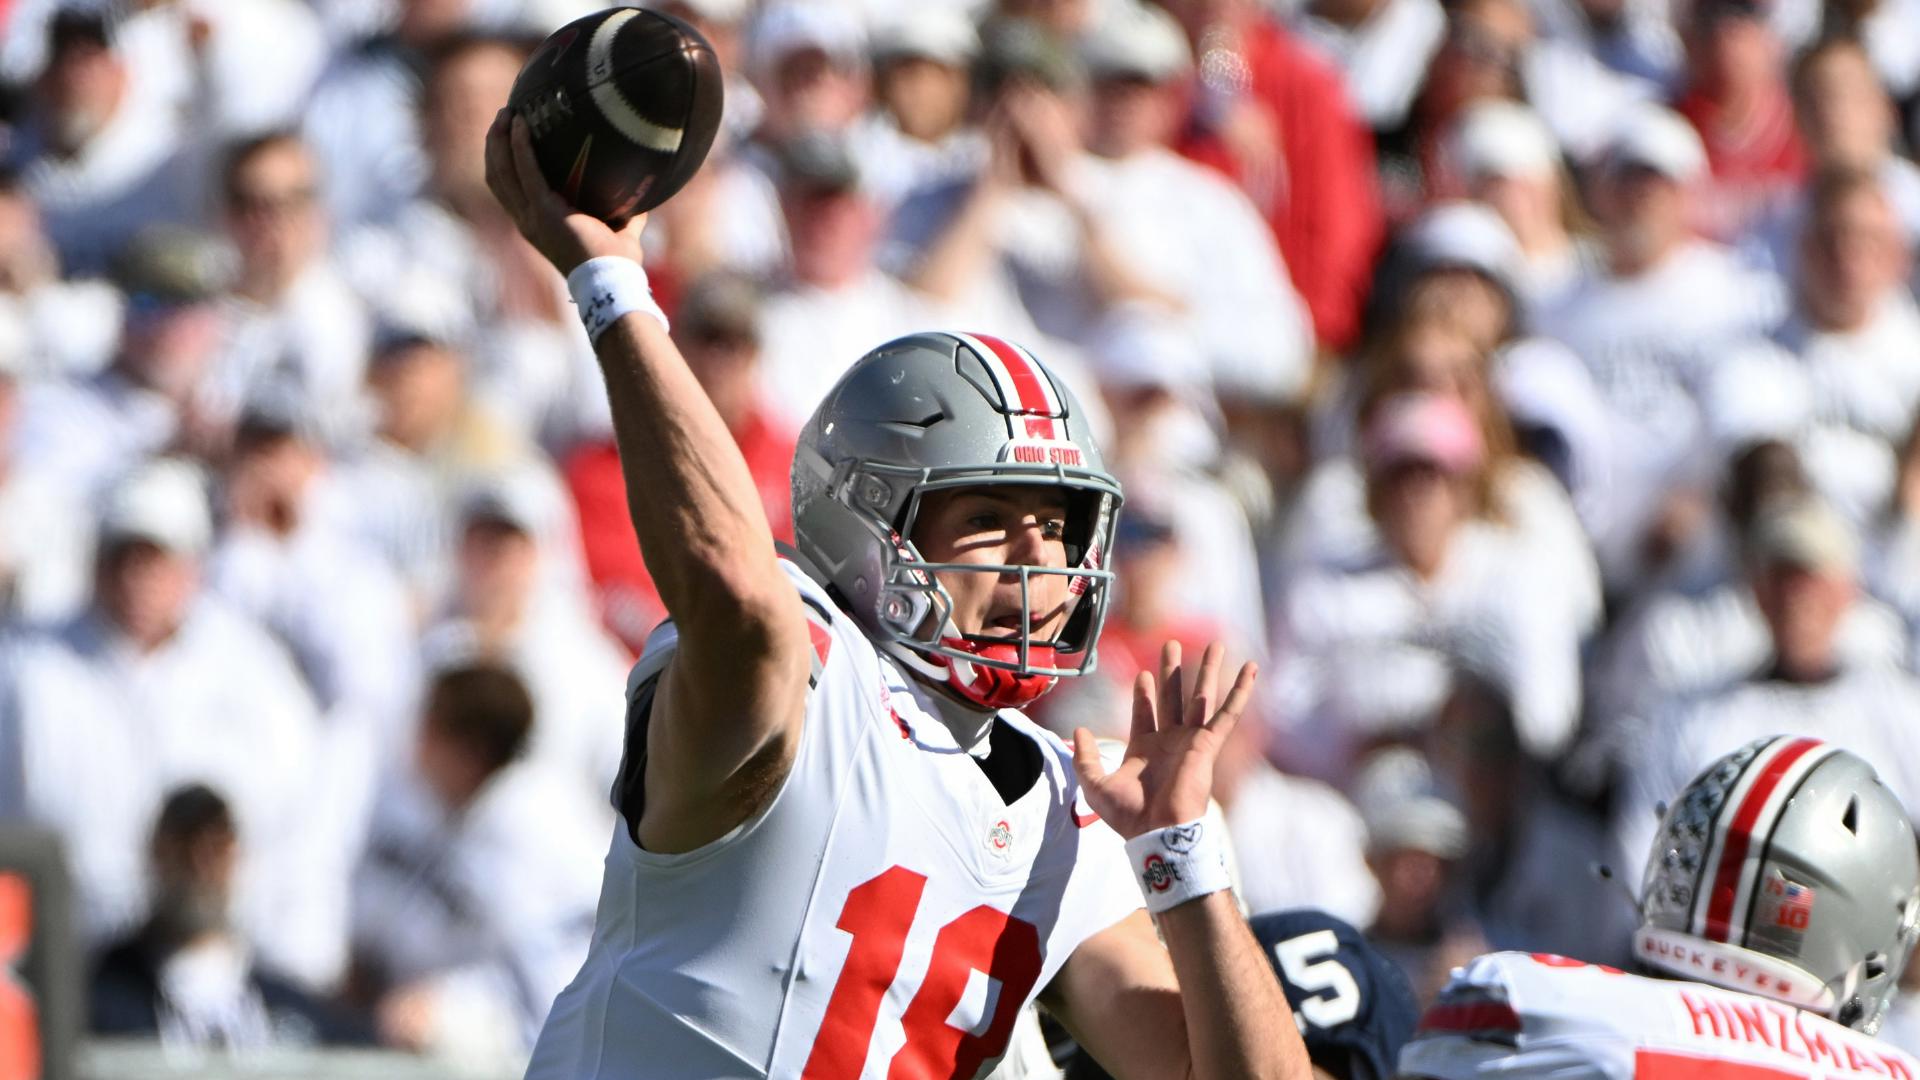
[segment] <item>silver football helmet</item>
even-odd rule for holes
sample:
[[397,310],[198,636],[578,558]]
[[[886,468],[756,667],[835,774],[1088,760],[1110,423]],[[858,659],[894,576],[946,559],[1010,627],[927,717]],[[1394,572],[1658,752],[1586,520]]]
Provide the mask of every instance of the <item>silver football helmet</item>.
[[[918,679],[966,705],[988,709],[1024,706],[1052,688],[1058,678],[1093,671],[1113,574],[1107,570],[1121,491],[1094,443],[1085,414],[1068,388],[1023,348],[984,334],[919,333],[881,345],[856,362],[831,391],[799,436],[792,473],[793,525],[799,561],[855,617],[884,651]],[[930,492],[988,485],[1051,485],[1066,491],[1069,505],[1065,568],[928,562],[910,542],[923,499]],[[1015,637],[989,638],[961,634],[951,621],[952,600],[935,575],[946,570],[1018,576],[1026,605],[1032,581],[1042,575],[1067,575],[1072,606],[1063,631],[1052,641],[1035,640],[1026,624]]]
[[1920,859],[1907,813],[1866,762],[1849,752],[1811,737],[1778,736],[1754,742],[1717,760],[1689,784],[1664,815],[1645,873],[1634,953],[1645,966],[1683,977],[1758,994],[1811,1010],[1870,1034],[1876,1031],[1920,931]]

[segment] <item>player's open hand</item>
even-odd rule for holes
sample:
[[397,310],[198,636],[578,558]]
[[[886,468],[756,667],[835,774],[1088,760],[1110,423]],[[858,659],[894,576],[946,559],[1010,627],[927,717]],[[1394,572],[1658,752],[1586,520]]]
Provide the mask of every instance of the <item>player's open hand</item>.
[[640,237],[647,215],[637,215],[618,231],[599,219],[575,209],[548,185],[537,163],[525,120],[505,108],[498,112],[486,138],[485,171],[487,185],[522,235],[564,275],[589,258],[613,255],[641,261]]
[[1211,794],[1215,759],[1250,698],[1257,671],[1254,664],[1243,664],[1223,702],[1218,695],[1218,678],[1224,651],[1217,642],[1207,647],[1189,690],[1178,642],[1169,642],[1163,648],[1158,682],[1150,672],[1142,672],[1135,682],[1130,735],[1122,763],[1110,774],[1105,771],[1094,736],[1085,727],[1074,731],[1075,766],[1090,807],[1125,839],[1156,829],[1195,820],[1205,814]]

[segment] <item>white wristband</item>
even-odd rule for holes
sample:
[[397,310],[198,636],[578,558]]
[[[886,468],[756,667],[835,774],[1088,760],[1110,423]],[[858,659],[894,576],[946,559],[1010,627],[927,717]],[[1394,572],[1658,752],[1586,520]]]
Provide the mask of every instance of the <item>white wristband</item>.
[[637,261],[618,256],[603,256],[587,260],[575,268],[567,277],[569,292],[591,341],[596,343],[601,335],[623,315],[637,311],[648,315],[658,321],[664,331],[669,329],[668,318],[652,297],[647,273]]
[[1148,910],[1156,915],[1189,900],[1231,888],[1232,883],[1227,869],[1225,839],[1202,820],[1151,831],[1128,840],[1125,846],[1130,861],[1139,880]]

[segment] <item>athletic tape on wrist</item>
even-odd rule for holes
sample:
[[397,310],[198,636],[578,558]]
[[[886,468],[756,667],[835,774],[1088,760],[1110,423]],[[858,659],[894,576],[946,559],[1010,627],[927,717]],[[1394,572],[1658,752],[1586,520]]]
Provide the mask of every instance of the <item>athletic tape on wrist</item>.
[[1157,914],[1186,901],[1231,888],[1232,883],[1227,869],[1225,839],[1201,820],[1147,832],[1126,841],[1126,851],[1140,884],[1148,911]]
[[623,315],[637,311],[648,315],[658,321],[664,331],[669,329],[668,318],[652,297],[648,276],[643,267],[634,260],[617,256],[601,256],[583,262],[568,275],[567,281],[570,294],[591,341],[596,343],[601,335]]

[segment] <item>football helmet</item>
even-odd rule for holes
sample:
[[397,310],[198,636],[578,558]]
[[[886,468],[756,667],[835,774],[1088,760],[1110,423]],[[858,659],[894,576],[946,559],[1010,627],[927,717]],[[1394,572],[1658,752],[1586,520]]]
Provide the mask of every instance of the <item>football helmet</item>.
[[1634,954],[1643,965],[1674,975],[1758,994],[1817,1012],[1870,1034],[1876,1031],[1920,931],[1920,861],[1908,815],[1866,761],[1831,744],[1808,737],[1777,736],[1751,743],[1715,761],[1683,790],[1663,817],[1644,877]]
[[[1092,672],[1113,574],[1107,569],[1122,490],[1103,462],[1079,403],[1065,385],[1023,348],[983,334],[920,333],[883,344],[858,360],[834,387],[799,436],[792,473],[793,523],[798,561],[863,626],[879,647],[918,679],[963,704],[982,709],[1022,708],[1052,688],[1058,678]],[[1064,568],[928,562],[910,541],[923,500],[931,492],[991,485],[1048,485],[1068,494],[1067,557]],[[1067,575],[1070,609],[1064,628],[1053,640],[1036,640],[1028,623],[1012,638],[962,634],[951,620],[952,600],[936,575],[947,570],[1018,576],[1027,612],[1032,583],[1043,575]]]

